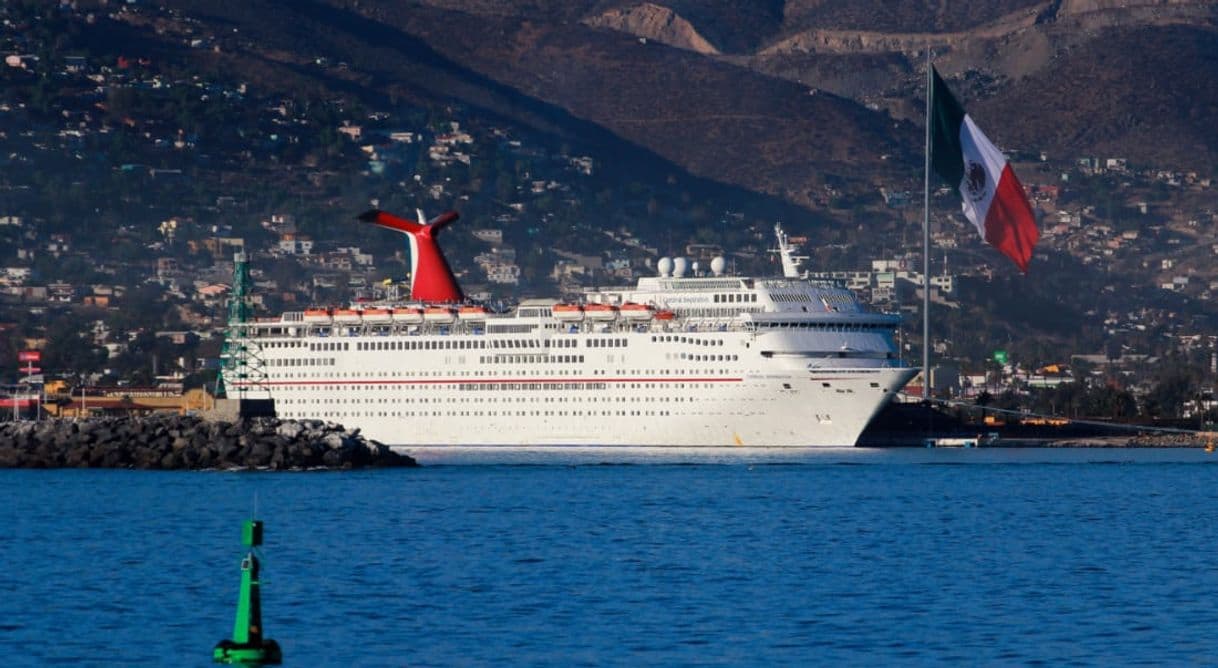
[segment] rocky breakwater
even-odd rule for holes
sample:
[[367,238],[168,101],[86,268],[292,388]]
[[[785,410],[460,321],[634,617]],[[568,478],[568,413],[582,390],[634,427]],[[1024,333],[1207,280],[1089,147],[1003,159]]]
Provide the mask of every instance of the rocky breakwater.
[[0,468],[126,468],[171,470],[182,469],[259,469],[282,470],[417,466],[415,459],[393,452],[388,446],[361,436],[357,430],[346,430],[340,425],[318,421],[283,421],[272,418],[248,418],[230,422],[205,420],[194,416],[169,415],[138,418],[108,418],[8,423],[0,425]]

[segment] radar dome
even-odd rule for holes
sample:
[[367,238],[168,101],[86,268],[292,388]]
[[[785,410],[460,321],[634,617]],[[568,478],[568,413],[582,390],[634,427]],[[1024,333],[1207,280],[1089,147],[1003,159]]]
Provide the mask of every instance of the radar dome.
[[693,276],[698,276],[701,270],[700,263],[696,260],[691,263],[691,272]]
[[710,266],[712,274],[715,276],[722,276],[726,266],[726,261],[724,257],[718,256],[713,259]]
[[673,276],[679,278],[683,277],[688,267],[688,261],[683,257],[678,257],[673,260]]
[[658,262],[657,268],[661,277],[667,277],[672,274],[674,263],[672,259],[668,257],[663,257]]

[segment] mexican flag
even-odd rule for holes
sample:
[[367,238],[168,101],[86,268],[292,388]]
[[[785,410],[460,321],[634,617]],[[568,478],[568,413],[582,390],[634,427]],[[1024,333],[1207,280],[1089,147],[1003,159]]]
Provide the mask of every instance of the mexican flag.
[[951,93],[937,71],[932,68],[931,115],[931,156],[933,168],[942,178],[957,186],[962,198],[963,212],[987,242],[1014,261],[1021,271],[1026,273],[1033,249],[1039,237],[1034,215],[1020,183],[1004,156],[985,136]]

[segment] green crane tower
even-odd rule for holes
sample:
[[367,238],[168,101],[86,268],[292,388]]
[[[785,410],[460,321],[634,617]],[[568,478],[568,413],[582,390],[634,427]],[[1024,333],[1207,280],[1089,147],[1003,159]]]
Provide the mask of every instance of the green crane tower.
[[242,529],[242,543],[250,550],[241,563],[241,581],[232,637],[217,644],[213,651],[213,661],[218,663],[235,664],[281,664],[282,653],[277,641],[264,638],[261,616],[260,585],[260,564],[255,548],[262,544],[262,522],[250,519],[244,522]]
[[250,345],[246,332],[246,324],[250,320],[252,309],[250,302],[250,283],[247,260],[244,251],[234,254],[234,269],[233,284],[228,305],[228,320],[221,355],[221,369],[217,384],[216,396],[227,396],[230,388],[236,391],[235,399],[244,400],[250,391],[257,391],[262,394],[267,392],[267,375],[265,363],[256,347]]

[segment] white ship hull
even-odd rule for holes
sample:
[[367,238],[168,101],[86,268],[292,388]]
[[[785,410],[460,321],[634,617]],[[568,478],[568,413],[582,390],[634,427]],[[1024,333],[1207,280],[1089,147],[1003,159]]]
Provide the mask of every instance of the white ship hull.
[[809,332],[668,332],[647,327],[644,331],[606,332],[541,329],[531,334],[492,336],[481,334],[268,337],[257,339],[268,376],[250,395],[274,397],[280,418],[320,419],[360,428],[369,437],[391,445],[530,446],[544,445],[683,446],[852,446],[871,418],[898,392],[916,371],[890,362],[774,354],[775,350],[808,350],[826,335]]
[[[388,444],[422,446],[746,446],[839,447],[853,445],[876,411],[907,381],[912,372],[894,369],[869,371],[832,377],[832,389],[820,387],[822,381],[790,376],[681,379],[688,382],[620,382],[599,392],[567,391],[565,397],[535,394],[518,399],[516,405],[528,405],[529,409],[502,409],[499,403],[464,403],[469,400],[452,392],[433,392],[431,402],[446,407],[435,411],[403,411],[400,401],[412,390],[390,384],[383,392],[390,408],[328,418],[349,425],[358,425],[365,435]],[[676,403],[663,390],[683,391],[676,387],[696,389],[698,398]],[[601,383],[600,379],[552,379],[572,388]],[[638,384],[657,388],[654,392],[633,390]],[[298,417],[317,417],[317,411],[304,410]],[[280,410],[288,418],[295,412]],[[600,403],[612,407],[598,410]],[[307,393],[300,400],[310,402]]]

